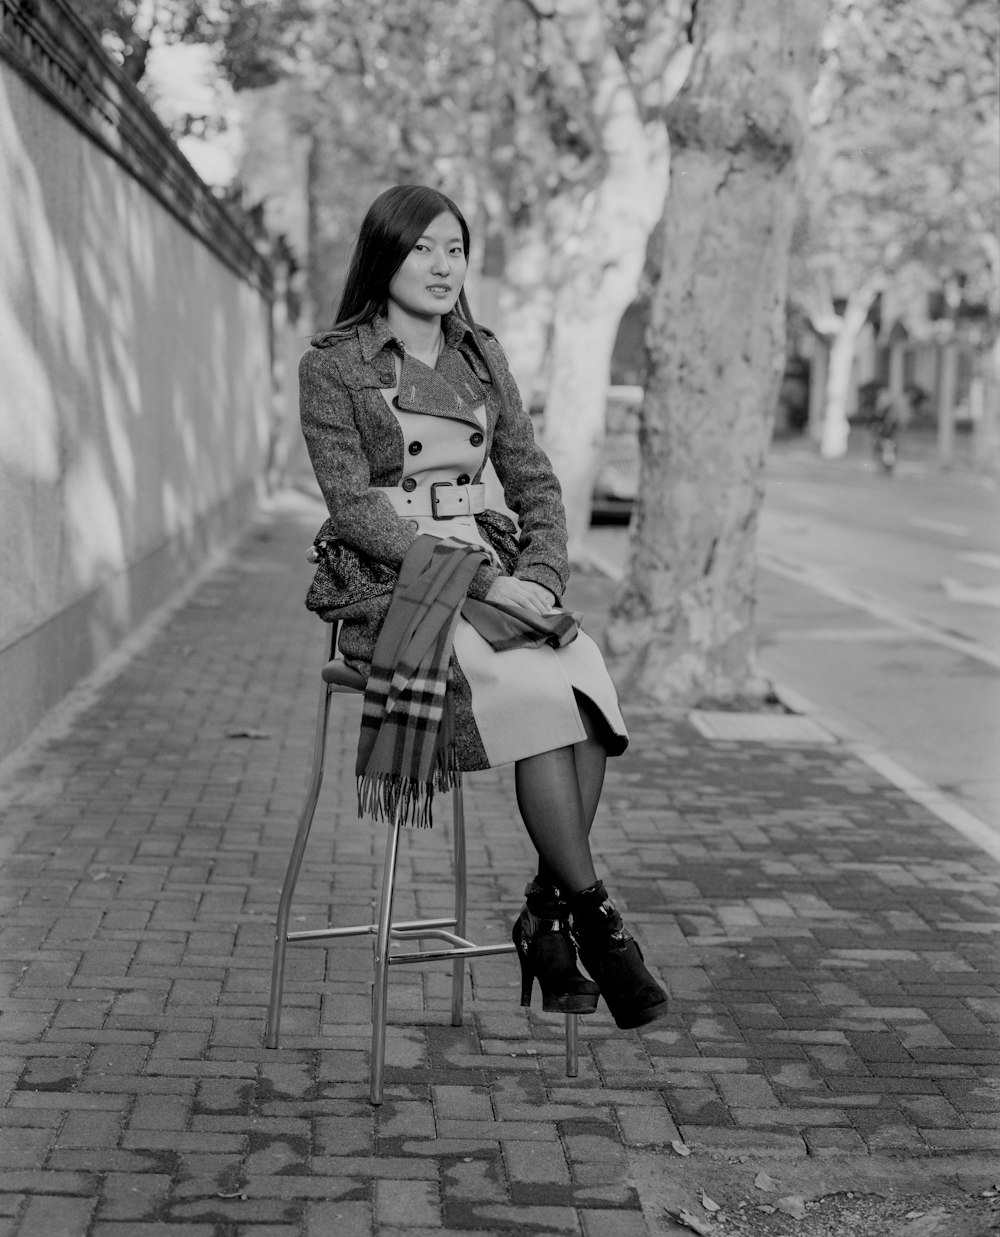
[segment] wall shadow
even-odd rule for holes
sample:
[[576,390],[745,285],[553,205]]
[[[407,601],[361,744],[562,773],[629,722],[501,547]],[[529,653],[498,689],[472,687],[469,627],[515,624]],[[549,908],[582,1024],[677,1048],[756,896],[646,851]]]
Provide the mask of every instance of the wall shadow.
[[239,274],[100,143],[92,140],[25,75],[0,61],[0,262],[0,714],[0,757],[17,745],[77,680],[98,664],[216,548],[240,531],[260,496],[273,414],[271,310],[266,287]]

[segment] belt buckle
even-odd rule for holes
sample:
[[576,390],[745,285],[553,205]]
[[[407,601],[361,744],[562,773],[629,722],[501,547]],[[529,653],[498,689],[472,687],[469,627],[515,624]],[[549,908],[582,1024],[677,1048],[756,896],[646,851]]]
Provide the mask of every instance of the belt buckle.
[[438,513],[438,500],[437,489],[440,487],[454,488],[452,482],[437,482],[430,485],[431,505],[431,511],[432,517],[436,520],[441,520],[454,518],[462,512],[453,512],[451,515]]

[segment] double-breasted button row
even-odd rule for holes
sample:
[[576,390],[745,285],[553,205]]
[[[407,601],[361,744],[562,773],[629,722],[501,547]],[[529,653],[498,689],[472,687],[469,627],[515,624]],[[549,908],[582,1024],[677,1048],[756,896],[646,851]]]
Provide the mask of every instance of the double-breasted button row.
[[[407,492],[411,492],[417,488],[417,482],[415,478],[410,477],[403,480],[400,487]],[[462,486],[470,484],[471,478],[469,474],[462,473],[456,478],[456,484]]]

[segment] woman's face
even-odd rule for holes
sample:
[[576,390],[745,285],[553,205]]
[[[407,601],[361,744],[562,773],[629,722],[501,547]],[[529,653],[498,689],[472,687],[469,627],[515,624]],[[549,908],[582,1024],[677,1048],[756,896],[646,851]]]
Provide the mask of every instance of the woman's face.
[[455,305],[462,288],[467,269],[461,226],[451,212],[444,212],[431,221],[399,268],[389,285],[389,299],[399,310],[422,318],[447,314]]

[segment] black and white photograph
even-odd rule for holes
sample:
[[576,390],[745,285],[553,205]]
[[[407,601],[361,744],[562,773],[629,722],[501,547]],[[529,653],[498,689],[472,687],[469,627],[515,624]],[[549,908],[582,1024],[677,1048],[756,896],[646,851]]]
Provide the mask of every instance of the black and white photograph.
[[0,1237],[1000,1237],[1000,13],[995,0],[0,0]]

